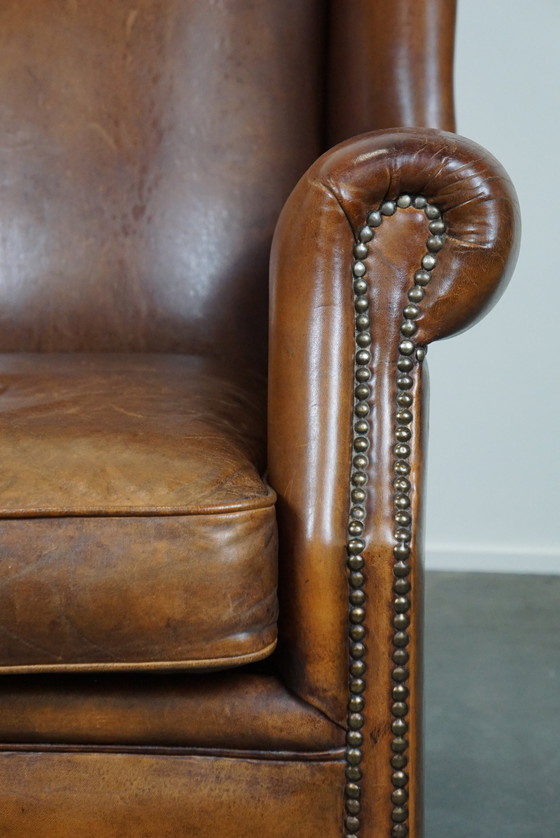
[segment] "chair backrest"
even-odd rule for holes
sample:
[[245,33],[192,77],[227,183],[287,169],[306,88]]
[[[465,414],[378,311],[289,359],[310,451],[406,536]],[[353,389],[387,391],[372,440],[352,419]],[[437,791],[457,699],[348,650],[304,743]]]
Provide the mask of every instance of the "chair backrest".
[[17,0],[1,0],[0,13],[0,351],[193,351],[241,361],[265,359],[267,270],[270,241],[280,207],[300,175],[324,148],[324,83],[326,8],[325,0]]

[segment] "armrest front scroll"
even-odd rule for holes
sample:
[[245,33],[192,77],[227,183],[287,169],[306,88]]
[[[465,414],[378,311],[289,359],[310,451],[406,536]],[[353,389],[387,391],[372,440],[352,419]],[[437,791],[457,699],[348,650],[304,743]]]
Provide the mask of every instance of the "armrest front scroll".
[[[376,776],[375,784],[358,804],[347,801],[347,834],[358,834],[361,815],[378,821],[385,802],[391,806],[387,835],[420,835],[405,803],[418,796],[415,741],[418,722],[418,642],[420,615],[421,503],[423,440],[422,363],[426,344],[468,327],[496,297],[515,264],[518,215],[514,191],[502,167],[476,144],[454,135],[427,129],[401,129],[364,135],[334,148],[315,164],[291,194],[278,225],[272,254],[269,428],[269,472],[279,498],[281,604],[280,655],[290,687],[348,729],[347,777]],[[386,764],[386,784],[379,773]]]

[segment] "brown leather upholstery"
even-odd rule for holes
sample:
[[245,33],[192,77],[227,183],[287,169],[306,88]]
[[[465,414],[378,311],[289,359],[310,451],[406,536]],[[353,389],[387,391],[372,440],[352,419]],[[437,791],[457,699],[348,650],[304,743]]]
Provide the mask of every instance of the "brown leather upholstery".
[[250,392],[214,363],[184,356],[15,354],[0,356],[0,459],[0,607],[3,630],[0,640],[0,665],[21,670],[28,667],[51,668],[209,667],[235,665],[270,654],[276,639],[276,537],[274,495],[258,475],[263,463],[262,397],[254,383]]
[[[289,838],[298,834],[307,838],[338,838],[344,781],[343,759],[305,761],[231,758],[211,756],[166,756],[145,754],[37,753],[7,752],[0,754],[0,816],[3,820],[2,833],[7,838],[72,838],[83,836],[87,838],[190,838],[208,836],[223,838],[246,838],[263,835],[267,838]],[[40,796],[29,792],[22,798],[22,789],[43,790]]]
[[0,7],[0,224],[3,242],[0,257],[0,351],[174,351],[211,355],[266,367],[267,272],[270,243],[280,207],[300,175],[323,149],[323,37],[327,9],[323,0],[268,0],[217,3],[198,0],[2,0]]
[[[424,197],[442,211],[448,230],[413,325],[414,350],[469,326],[497,296],[515,265],[520,217],[513,188],[501,165],[472,141],[438,131],[405,128],[363,135],[340,145],[321,157],[301,180],[282,211],[272,253],[269,431],[269,477],[278,494],[280,554],[280,635],[284,677],[294,691],[342,724],[348,716],[348,672],[359,671],[356,690],[365,707],[360,724],[364,776],[377,777],[362,802],[363,822],[373,821],[391,799],[393,784],[390,770],[395,729],[386,718],[393,694],[409,700],[396,701],[399,721],[406,732],[407,800],[419,798],[421,701],[422,509],[424,426],[422,355],[413,357],[407,389],[411,429],[406,464],[396,458],[399,366],[404,310],[430,234],[424,209],[391,207],[383,223],[372,232],[363,266],[369,287],[365,346],[370,356],[366,387],[368,454],[364,475],[366,496],[358,518],[364,574],[355,603],[364,606],[365,638],[358,669],[348,650],[350,597],[348,585],[351,494],[354,456],[364,449],[353,449],[357,415],[356,341],[362,309],[355,309],[352,275],[354,248],[372,210],[403,195]],[[396,568],[398,468],[407,474],[405,502],[411,526],[405,564]],[[396,642],[405,644],[406,684],[392,678],[395,667],[393,637],[399,625],[403,630]],[[409,830],[420,830],[420,810],[413,803]],[[406,598],[397,574],[404,574]]]
[[14,675],[0,679],[0,743],[33,743],[40,745],[112,746],[134,748],[216,749],[222,751],[268,751],[301,754],[307,752],[327,752],[344,746],[345,732],[317,710],[287,691],[276,676],[237,670],[204,675],[160,675],[149,678],[145,674],[61,675]]
[[[3,672],[0,695],[0,835],[154,838],[293,838],[422,838],[421,755],[422,490],[425,424],[424,356],[427,343],[467,327],[495,297],[514,260],[517,228],[515,197],[500,166],[476,145],[436,129],[454,130],[452,67],[455,0],[3,0],[0,9],[0,345],[6,390],[1,394],[0,601],[4,663],[18,669],[83,666],[83,673]],[[262,663],[221,673],[145,672],[158,667],[222,666],[269,654],[275,639],[275,496],[261,475],[266,467],[279,501],[279,652]],[[291,189],[276,235],[272,264],[268,459],[264,457],[261,377],[266,367],[266,277],[273,227]],[[69,352],[71,357],[17,356],[21,352]],[[428,279],[415,273],[426,255],[433,260]],[[374,128],[324,154],[331,143]],[[425,201],[441,225],[434,234]],[[94,672],[124,665],[131,673]]]

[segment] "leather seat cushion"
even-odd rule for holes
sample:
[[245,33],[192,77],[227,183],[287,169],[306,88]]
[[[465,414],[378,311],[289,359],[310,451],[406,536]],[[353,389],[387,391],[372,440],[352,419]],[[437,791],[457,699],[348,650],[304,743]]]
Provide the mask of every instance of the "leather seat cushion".
[[248,662],[270,654],[277,638],[275,495],[261,478],[264,460],[264,427],[262,390],[255,381],[234,379],[212,361],[184,356],[160,355],[89,355],[16,354],[0,356],[0,611],[0,667],[16,671],[63,669],[217,668]]

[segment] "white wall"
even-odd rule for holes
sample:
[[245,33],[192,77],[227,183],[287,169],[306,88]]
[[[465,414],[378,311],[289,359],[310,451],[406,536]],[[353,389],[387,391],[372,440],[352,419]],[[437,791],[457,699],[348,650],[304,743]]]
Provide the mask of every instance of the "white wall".
[[484,320],[463,335],[430,347],[428,358],[431,377],[431,429],[428,468],[427,568],[560,573],[560,0],[459,0],[456,81],[458,131],[484,145],[504,164],[518,190],[524,226],[520,261],[506,294]]

